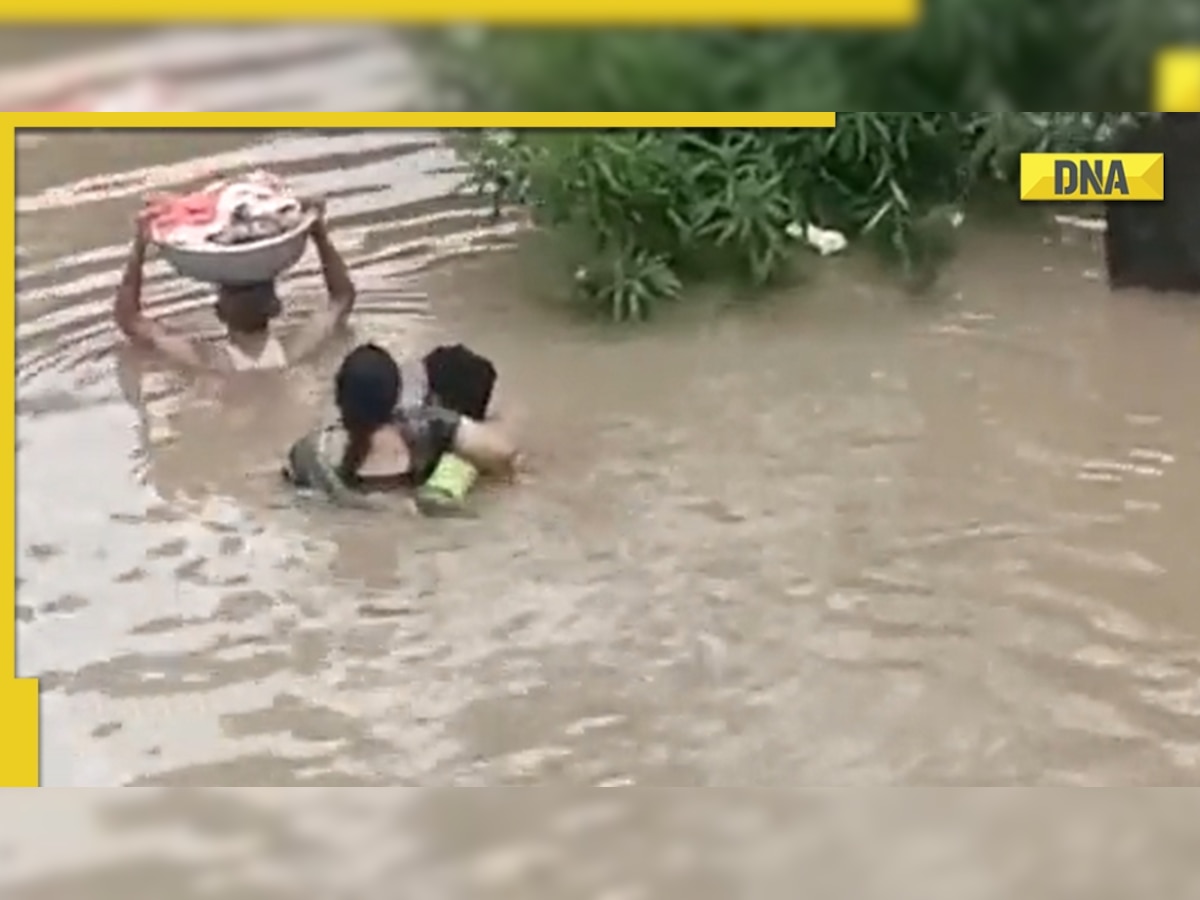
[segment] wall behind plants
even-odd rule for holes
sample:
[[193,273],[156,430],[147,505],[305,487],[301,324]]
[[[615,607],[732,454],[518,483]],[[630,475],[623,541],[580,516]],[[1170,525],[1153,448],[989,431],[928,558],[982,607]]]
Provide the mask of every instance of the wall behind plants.
[[1145,107],[1152,56],[1161,44],[1197,32],[1200,6],[1183,0],[929,0],[922,27],[901,33],[851,33],[799,31],[457,31],[425,34],[418,43],[446,102],[472,109],[550,111],[839,109],[839,127],[832,132],[745,130],[638,131],[493,135],[464,144],[477,185],[500,203],[523,203],[556,242],[579,301],[618,319],[646,317],[690,281],[732,277],[759,288],[785,278],[802,259],[795,236],[809,223],[836,230],[880,252],[912,286],[927,284],[954,245],[950,216],[982,185],[1011,185],[1020,151],[1042,149],[1076,150],[1096,146],[1129,113],[1027,113],[1020,109]]

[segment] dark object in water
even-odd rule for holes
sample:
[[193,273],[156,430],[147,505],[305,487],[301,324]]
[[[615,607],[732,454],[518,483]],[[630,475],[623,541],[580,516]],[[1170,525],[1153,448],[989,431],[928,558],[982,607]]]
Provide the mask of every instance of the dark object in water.
[[1106,229],[1104,243],[1108,279],[1111,288],[1142,288],[1163,292],[1200,293],[1200,113],[1174,113],[1121,130],[1110,145],[1112,152],[1164,152],[1164,201],[1106,203]]

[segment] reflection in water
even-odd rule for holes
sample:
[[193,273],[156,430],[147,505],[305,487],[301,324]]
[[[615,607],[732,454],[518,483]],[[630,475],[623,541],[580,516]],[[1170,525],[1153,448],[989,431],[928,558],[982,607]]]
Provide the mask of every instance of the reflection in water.
[[[948,276],[952,296],[916,309],[841,260],[804,297],[739,314],[697,315],[614,339],[529,304],[519,261],[502,251],[517,226],[458,196],[454,159],[434,134],[57,134],[19,152],[20,673],[43,678],[47,783],[218,785],[665,785],[1194,783],[1200,750],[1200,615],[1192,599],[1200,568],[1191,539],[1200,417],[1182,385],[1198,379],[1197,308],[1174,300],[1108,295],[1089,277],[1091,251],[1031,237],[986,236]],[[362,289],[353,327],[404,355],[452,335],[498,359],[509,396],[536,415],[534,474],[523,488],[482,495],[479,519],[433,523],[306,504],[280,488],[280,450],[328,407],[326,388],[337,348],[310,370],[227,383],[182,378],[121,347],[107,316],[132,212],[144,189],[176,189],[203,172],[242,166],[271,166],[330,200],[331,223]],[[149,280],[152,310],[197,331],[212,330],[208,296],[156,265]],[[314,258],[284,286],[296,309],[320,298]]]

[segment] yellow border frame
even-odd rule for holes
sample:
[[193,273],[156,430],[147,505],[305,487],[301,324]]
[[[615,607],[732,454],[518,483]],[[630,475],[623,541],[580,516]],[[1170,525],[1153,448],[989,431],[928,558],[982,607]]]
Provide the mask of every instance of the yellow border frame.
[[1182,47],[1164,48],[1156,58],[1153,76],[1153,109],[1162,112],[1200,112],[1200,47]]
[[[3,616],[4,627],[0,632],[0,746],[0,787],[36,787],[39,783],[39,730],[38,685],[36,679],[16,679],[16,525],[15,342],[15,300],[10,300],[10,312],[5,319],[8,338],[0,336],[0,366],[11,375],[0,380],[0,441],[11,448],[9,453],[1,454],[3,469],[0,473],[0,492],[4,506],[4,541],[9,550],[1,555],[3,563],[0,579],[14,587],[12,617]],[[15,127],[7,121],[0,123],[0,214],[0,245],[11,249],[1,257],[0,274],[15,289]]]
[[[324,113],[302,114],[246,113],[0,113],[0,246],[9,247],[0,264],[0,276],[15,290],[15,153],[17,132],[22,129],[167,128],[269,129],[336,128],[576,128],[689,127],[830,128],[836,124],[835,112],[814,113],[689,113],[545,114],[523,113],[470,114],[448,113]],[[14,586],[13,617],[4,616],[0,637],[0,740],[0,787],[37,787],[40,782],[39,755],[40,724],[37,679],[16,679],[16,567],[15,298],[6,321],[7,337],[0,335],[3,352],[0,363],[10,374],[3,382],[0,441],[6,441],[13,451],[4,455],[0,476],[8,552],[3,555],[4,568],[0,576]]]
[[476,128],[537,129],[707,128],[833,128],[836,124],[836,112],[697,112],[540,113],[518,112],[475,113],[443,112],[297,113],[238,112],[234,113],[194,112],[170,113],[0,112],[0,122],[14,129],[87,129],[122,128],[166,129],[179,128],[208,129],[472,129]]
[[899,27],[915,24],[922,11],[923,0],[744,0],[732,3],[715,0],[660,0],[656,4],[638,0],[607,0],[597,3],[564,3],[545,0],[461,0],[453,5],[430,0],[409,0],[404,4],[367,0],[347,0],[334,4],[304,2],[280,3],[261,0],[257,4],[231,0],[183,1],[165,5],[148,0],[129,0],[105,5],[84,0],[50,0],[39,4],[15,4],[0,13],[0,19],[11,23],[52,24],[176,22],[183,23],[211,22],[230,23],[295,21],[360,22],[402,22],[407,25],[446,24],[483,21],[493,25],[775,25]]

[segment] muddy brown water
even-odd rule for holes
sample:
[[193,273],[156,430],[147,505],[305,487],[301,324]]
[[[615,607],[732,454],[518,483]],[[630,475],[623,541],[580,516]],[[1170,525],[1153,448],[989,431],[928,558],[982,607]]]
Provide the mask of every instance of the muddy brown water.
[[[522,263],[510,252],[518,227],[453,194],[458,164],[437,135],[408,132],[63,134],[18,142],[19,673],[43,679],[43,777],[47,785],[494,785],[762,786],[935,784],[1182,785],[1200,782],[1200,556],[1195,552],[1200,414],[1189,386],[1200,380],[1200,304],[1133,294],[1112,297],[1097,279],[1094,247],[1035,234],[975,236],[935,302],[909,304],[850,260],[833,262],[812,287],[745,314],[696,314],[623,335],[571,322],[528,301]],[[496,358],[534,464],[526,484],[480,495],[478,519],[443,522],[336,512],[291,498],[276,478],[282,448],[326,410],[335,349],[311,369],[223,384],[185,379],[124,348],[108,317],[132,215],[142,191],[182,188],[207,172],[269,166],[328,198],[332,224],[361,289],[353,330],[408,354],[443,338],[469,341]],[[153,312],[199,334],[216,332],[204,292],[155,263],[148,289]],[[320,297],[312,258],[286,283],[290,321]],[[376,91],[382,43],[379,61],[341,89]]]

